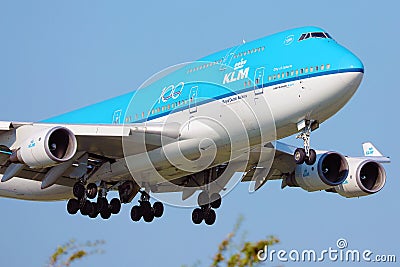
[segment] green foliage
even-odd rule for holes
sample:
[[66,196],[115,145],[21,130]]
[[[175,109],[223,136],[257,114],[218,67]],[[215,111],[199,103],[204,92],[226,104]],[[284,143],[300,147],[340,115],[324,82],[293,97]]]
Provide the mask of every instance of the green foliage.
[[[257,255],[258,252],[263,249],[267,246],[271,246],[277,243],[280,243],[278,239],[272,236],[255,242],[251,242],[247,241],[239,245],[234,244],[234,239],[236,236],[243,221],[243,217],[240,216],[232,231],[218,246],[218,250],[213,259],[211,266],[216,267],[220,266],[237,267],[253,266],[259,262]],[[233,249],[236,252],[232,252]]]
[[48,267],[63,267],[70,266],[74,262],[85,257],[95,254],[100,254],[104,252],[98,248],[106,242],[101,240],[93,242],[87,242],[83,244],[76,244],[75,240],[71,240],[66,243],[57,247],[55,251],[50,257]]

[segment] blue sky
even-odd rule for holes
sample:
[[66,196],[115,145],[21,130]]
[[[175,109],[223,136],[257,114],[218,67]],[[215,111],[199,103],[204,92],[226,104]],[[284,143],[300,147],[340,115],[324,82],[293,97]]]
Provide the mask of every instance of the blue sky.
[[[209,264],[219,242],[229,233],[240,213],[246,218],[241,229],[246,231],[248,240],[256,240],[272,234],[282,240],[277,249],[324,249],[335,246],[337,238],[346,238],[351,249],[370,249],[379,254],[396,254],[400,261],[400,251],[398,243],[400,218],[398,207],[400,182],[399,177],[398,110],[400,94],[396,79],[399,75],[399,3],[395,1],[238,1],[113,1],[0,1],[0,86],[2,95],[0,120],[34,121],[43,119],[128,92],[136,88],[151,75],[171,65],[196,59],[246,40],[251,40],[283,30],[299,26],[312,25],[323,27],[339,42],[358,55],[365,65],[365,76],[360,88],[351,101],[338,113],[313,134],[312,145],[317,148],[335,150],[348,155],[361,155],[361,142],[373,141],[380,150],[392,158],[392,164],[386,166],[388,179],[385,188],[376,195],[358,199],[346,199],[325,192],[308,193],[299,189],[280,189],[280,182],[269,182],[258,192],[249,195],[247,184],[237,186],[223,201],[222,207],[217,211],[217,223],[211,227],[193,225],[190,220],[191,210],[167,206],[164,217],[150,224],[131,222],[129,216],[131,204],[124,206],[120,214],[106,221],[79,216],[69,216],[65,209],[66,202],[43,203],[1,199],[0,210],[1,217],[0,266],[43,266],[56,246],[74,238],[82,242],[89,240],[104,239],[106,254],[90,257],[74,266],[133,266],[137,261],[141,266],[194,264],[198,259],[205,267]],[[300,144],[293,136],[284,140],[293,144]],[[284,266],[298,266],[287,262]]]

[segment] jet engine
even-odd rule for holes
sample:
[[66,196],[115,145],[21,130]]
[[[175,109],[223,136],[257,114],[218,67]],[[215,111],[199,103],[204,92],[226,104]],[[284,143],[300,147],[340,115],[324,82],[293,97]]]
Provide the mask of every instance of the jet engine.
[[349,175],[345,181],[341,184],[334,187],[331,191],[335,192],[347,198],[359,197],[368,195],[373,194],[379,191],[384,187],[386,180],[386,174],[384,169],[381,164],[370,159],[356,158],[347,158],[349,165]]
[[19,148],[13,151],[10,157],[10,161],[14,163],[22,163],[27,165],[32,168],[40,168],[52,166],[69,160],[74,156],[77,149],[77,142],[73,133],[65,127],[57,126],[58,127],[48,128],[35,133],[31,138],[26,139]]
[[321,190],[325,190],[342,184],[348,176],[349,168],[346,158],[342,155],[336,152],[325,152],[317,154],[316,162],[312,166],[304,164],[297,165],[294,174],[286,178],[286,185],[294,187],[300,187],[307,191],[311,192]]

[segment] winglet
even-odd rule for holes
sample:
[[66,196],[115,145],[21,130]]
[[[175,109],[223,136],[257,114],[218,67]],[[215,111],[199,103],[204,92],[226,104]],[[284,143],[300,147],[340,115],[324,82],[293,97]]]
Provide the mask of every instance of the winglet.
[[368,157],[370,156],[375,157],[383,157],[383,156],[375,146],[370,142],[366,142],[362,144],[363,148],[364,156]]

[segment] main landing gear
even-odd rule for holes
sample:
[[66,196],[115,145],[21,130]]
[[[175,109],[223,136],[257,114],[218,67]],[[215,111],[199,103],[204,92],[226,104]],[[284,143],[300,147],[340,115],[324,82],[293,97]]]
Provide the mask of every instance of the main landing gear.
[[313,165],[316,161],[316,152],[315,150],[310,148],[310,138],[311,132],[319,127],[319,125],[318,121],[305,120],[304,123],[305,124],[303,129],[301,133],[295,138],[300,139],[302,139],[304,143],[304,148],[297,148],[294,153],[294,159],[296,163],[297,164],[301,164],[305,163],[308,165]]
[[144,191],[142,192],[141,190],[141,197],[139,201],[139,205],[136,205],[132,207],[131,212],[131,220],[137,222],[138,220],[139,222],[142,217],[145,222],[151,222],[155,219],[153,218],[158,218],[162,216],[164,212],[164,207],[162,202],[155,202],[152,207],[150,201],[150,197],[148,193]]
[[205,191],[203,191],[199,194],[198,199],[198,204],[200,208],[197,208],[193,210],[192,215],[192,220],[194,224],[200,224],[204,219],[204,221],[207,225],[211,225],[215,223],[216,219],[216,213],[213,209],[218,209],[221,205],[222,200],[220,194],[216,193],[209,195],[209,192]]
[[[96,218],[99,214],[104,219],[109,219],[112,214],[119,214],[121,207],[121,201],[117,198],[113,198],[109,203],[106,197],[107,193],[107,190],[105,186],[100,186],[99,191],[97,185],[93,183],[89,183],[85,188],[84,182],[76,182],[73,187],[73,193],[76,198],[70,199],[67,204],[67,210],[69,214],[76,214],[79,210],[82,215],[87,216],[91,218]],[[97,201],[95,202],[90,201],[89,199],[94,199],[97,195]]]

